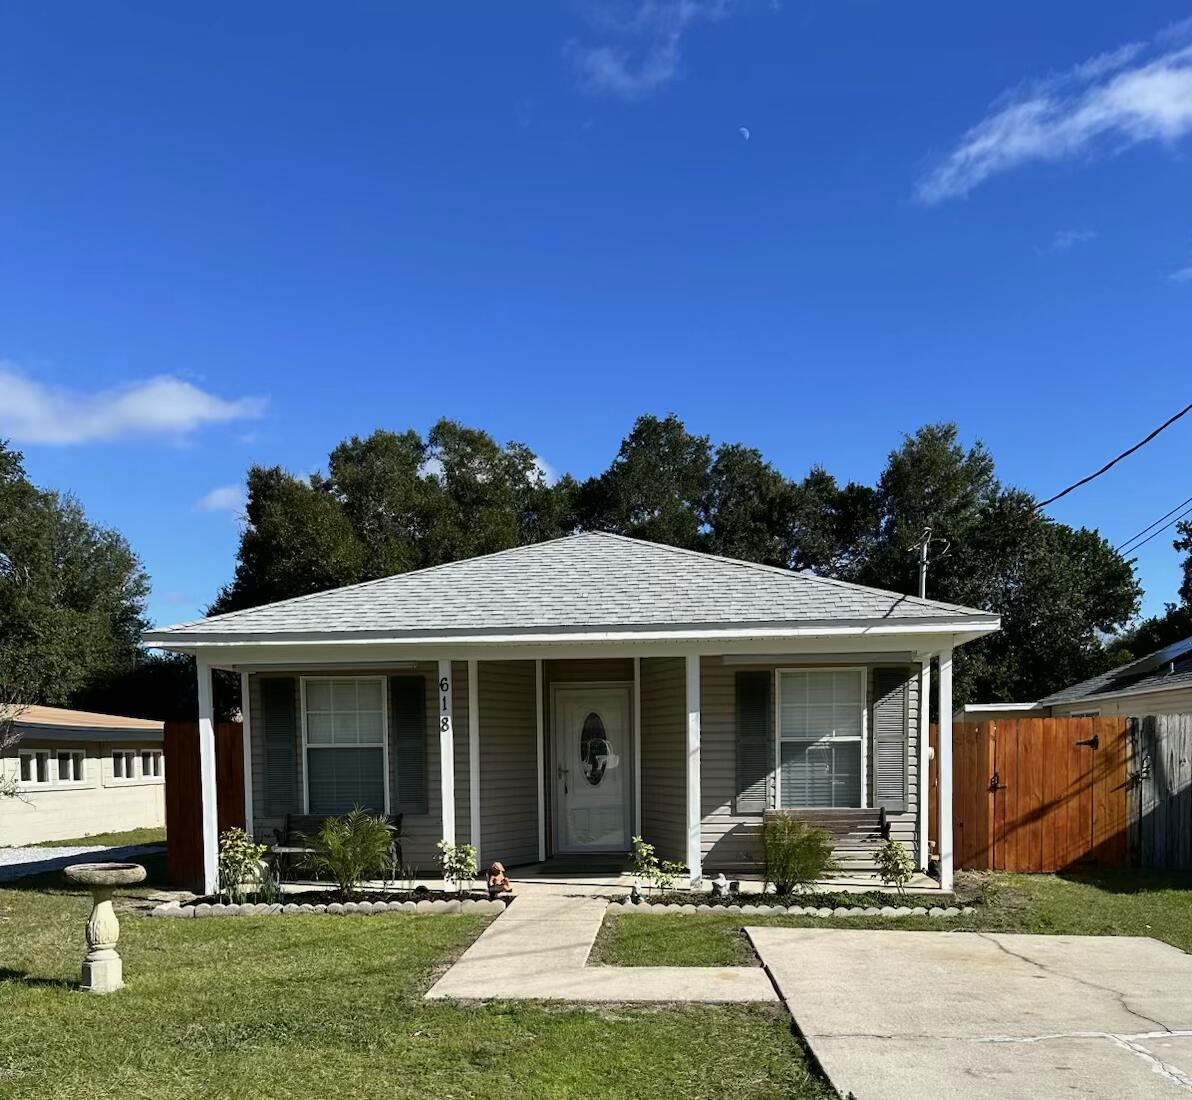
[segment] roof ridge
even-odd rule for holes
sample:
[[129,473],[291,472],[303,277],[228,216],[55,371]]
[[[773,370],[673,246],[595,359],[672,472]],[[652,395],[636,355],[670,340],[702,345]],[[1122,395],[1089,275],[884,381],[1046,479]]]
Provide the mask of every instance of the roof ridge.
[[580,537],[589,532],[581,532],[533,543],[528,543],[467,558],[453,560],[368,580],[317,591],[223,613],[213,616],[206,616],[172,625],[168,629],[178,629],[202,623],[210,623],[224,620],[229,617],[257,610],[264,607],[274,608],[299,603],[331,594],[366,588],[403,578],[426,574],[460,564],[507,555],[517,551],[525,551]]
[[640,545],[654,547],[681,555],[693,556],[703,560],[715,560],[731,565],[788,577],[807,583],[820,583],[853,591],[862,591],[868,593],[879,593],[922,606],[962,611],[968,614],[991,614],[978,608],[925,598],[812,573],[796,571],[787,567],[775,566],[677,546],[665,543],[657,543],[612,532],[590,532]]

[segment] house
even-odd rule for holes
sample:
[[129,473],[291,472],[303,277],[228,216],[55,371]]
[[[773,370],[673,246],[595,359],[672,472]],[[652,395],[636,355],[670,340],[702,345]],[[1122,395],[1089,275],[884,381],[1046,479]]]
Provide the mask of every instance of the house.
[[162,827],[165,820],[163,723],[67,709],[31,705],[17,709],[13,728],[20,738],[0,756],[0,774],[15,780],[18,797],[0,798],[0,846],[17,846],[145,827]]
[[1053,693],[1033,703],[971,704],[956,712],[954,721],[977,722],[998,719],[1040,717],[1090,717],[1124,715],[1135,716],[1192,712],[1192,636],[1165,647],[1145,657]]
[[[767,807],[781,807],[868,834],[880,819],[926,865],[926,810],[919,793],[927,745],[921,735],[932,658],[939,662],[942,762],[950,762],[952,649],[998,628],[998,617],[985,612],[602,533],[586,533],[151,631],[147,644],[197,656],[205,870],[209,889],[214,883],[217,838],[211,672],[218,667],[241,677],[247,812],[256,836],[266,836],[291,813],[332,814],[360,806],[403,815],[404,858],[425,870],[433,865],[438,839],[476,844],[481,861],[518,865],[562,857],[577,861],[625,852],[640,834],[699,879],[705,870],[734,869],[756,861],[756,835]],[[941,872],[946,885],[951,877],[950,766],[941,768]]]

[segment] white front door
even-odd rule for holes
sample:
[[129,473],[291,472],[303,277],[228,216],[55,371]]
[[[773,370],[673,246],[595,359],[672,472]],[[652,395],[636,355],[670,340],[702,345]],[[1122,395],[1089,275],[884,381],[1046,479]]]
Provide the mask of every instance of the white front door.
[[555,849],[560,854],[591,852],[624,852],[630,848],[630,802],[632,786],[632,697],[630,685],[557,685],[553,690],[552,709],[554,737],[555,793]]

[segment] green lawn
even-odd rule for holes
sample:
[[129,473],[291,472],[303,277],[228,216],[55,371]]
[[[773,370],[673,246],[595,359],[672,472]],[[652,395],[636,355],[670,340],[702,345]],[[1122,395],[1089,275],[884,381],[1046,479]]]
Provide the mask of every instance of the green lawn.
[[[573,1008],[509,1004],[462,1008],[420,999],[436,974],[481,931],[483,918],[434,916],[154,919],[123,909],[121,944],[128,987],[109,998],[87,995],[76,988],[88,902],[80,895],[44,889],[48,878],[0,891],[0,1096],[11,1097],[239,1098],[355,1097],[533,1097],[615,1098],[673,1096],[826,1100],[830,1091],[810,1073],[785,1015],[777,1007]],[[158,873],[161,856],[145,861]]]
[[102,846],[111,847],[165,843],[166,833],[164,826],[154,828],[142,828],[120,832],[94,834],[76,838],[39,842],[39,846],[52,847]]
[[[1126,872],[1101,872],[1058,876],[994,875],[958,875],[957,891],[960,902],[971,901],[978,909],[972,916],[941,921],[926,919],[841,918],[836,919],[710,915],[650,915],[610,911],[593,952],[594,963],[625,966],[684,965],[694,966],[745,965],[758,962],[741,929],[747,925],[800,927],[893,928],[916,930],[969,930],[1058,934],[1151,936],[1192,952],[1192,874],[1133,874]],[[982,883],[986,883],[986,903],[981,905],[977,895]]]

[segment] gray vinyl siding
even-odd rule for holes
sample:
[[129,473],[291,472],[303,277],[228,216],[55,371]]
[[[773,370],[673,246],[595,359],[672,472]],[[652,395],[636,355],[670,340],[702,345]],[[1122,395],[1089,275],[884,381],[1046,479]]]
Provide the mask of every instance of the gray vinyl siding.
[[478,665],[480,748],[481,868],[497,859],[508,867],[535,862],[538,857],[538,817],[535,682],[535,661],[480,661]]
[[[701,658],[701,800],[702,818],[701,841],[705,871],[756,866],[762,814],[737,814],[735,810],[736,784],[735,672],[750,668],[773,670],[785,666],[780,663],[747,666],[726,664],[719,656]],[[905,844],[910,852],[917,856],[918,831],[916,827],[919,785],[918,736],[919,714],[919,683],[917,666],[907,667],[909,700],[907,811],[888,815],[892,836]],[[873,729],[874,675],[870,666],[867,677],[868,736],[869,734],[866,803],[874,805]],[[772,773],[767,792],[767,805],[775,805],[774,777]],[[643,762],[643,803],[649,806],[650,796],[645,785],[645,770]],[[773,749],[774,727],[771,713],[769,735]]]
[[[436,662],[419,662],[412,671],[408,666],[391,670],[336,670],[325,674],[337,676],[419,675],[423,677],[426,693],[427,742],[426,749],[427,787],[427,813],[419,815],[406,814],[402,820],[403,856],[406,863],[414,865],[423,877],[435,877],[437,873],[437,843],[442,838],[440,766],[438,723],[439,704],[437,687],[438,667]],[[265,810],[265,751],[261,710],[260,680],[283,673],[261,673],[250,676],[249,691],[254,819],[254,834],[259,842],[272,843],[275,839],[274,830],[284,826],[284,815],[266,815]],[[459,843],[469,843],[468,717],[467,664],[458,661],[452,663],[456,783],[456,836]],[[293,673],[297,721],[294,736],[294,763],[295,773],[293,814],[303,814],[303,757],[301,745],[301,724],[300,673]],[[397,777],[395,753],[389,752],[389,785],[391,805],[395,798]]]
[[686,679],[684,658],[643,658],[640,663],[641,727],[641,779],[642,799],[641,822],[643,837],[655,846],[661,858],[686,862]]

